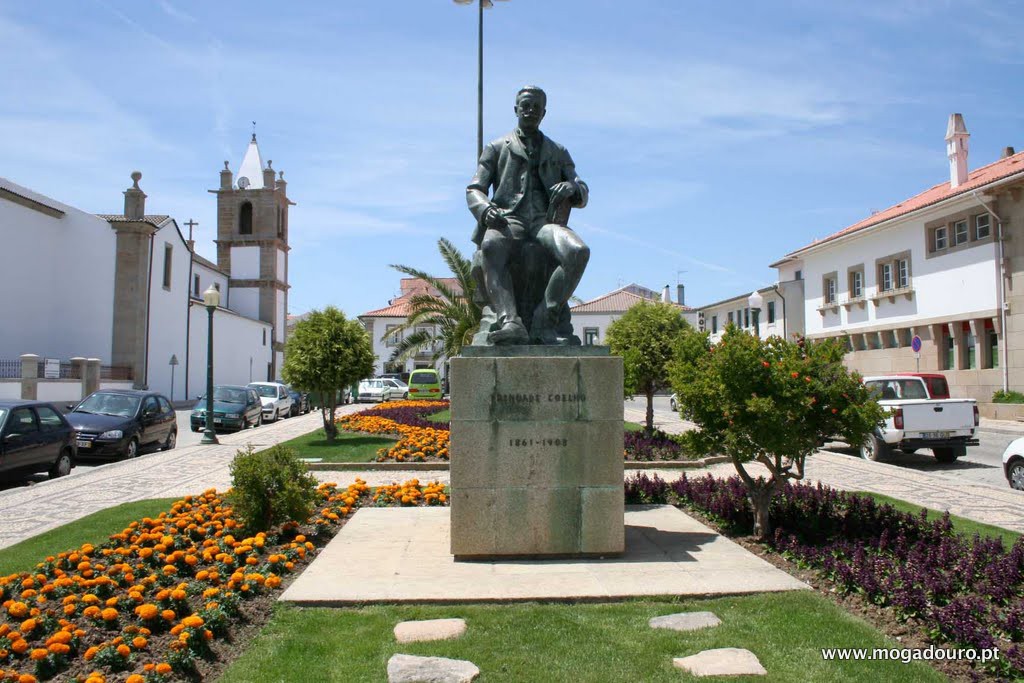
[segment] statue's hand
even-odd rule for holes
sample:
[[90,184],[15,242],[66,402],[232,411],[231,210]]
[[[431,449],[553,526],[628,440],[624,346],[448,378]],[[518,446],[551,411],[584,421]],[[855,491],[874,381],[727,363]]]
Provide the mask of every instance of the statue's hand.
[[573,197],[577,194],[577,187],[572,183],[564,181],[553,186],[550,190],[550,201],[554,204]]
[[497,208],[492,206],[493,207],[488,208],[484,216],[484,222],[487,227],[496,230],[504,230],[508,228],[508,222],[506,218]]

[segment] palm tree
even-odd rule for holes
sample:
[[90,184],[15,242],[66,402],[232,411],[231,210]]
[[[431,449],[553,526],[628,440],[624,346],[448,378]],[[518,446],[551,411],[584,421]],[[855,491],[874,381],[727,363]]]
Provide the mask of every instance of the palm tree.
[[481,308],[474,300],[476,285],[472,275],[472,263],[449,240],[442,238],[438,241],[439,252],[459,285],[457,289],[444,279],[433,276],[421,270],[403,265],[390,265],[397,271],[424,281],[439,295],[428,293],[414,295],[410,300],[411,312],[404,323],[390,330],[386,336],[409,330],[413,331],[398,343],[391,356],[390,361],[404,360],[425,349],[434,348],[432,359],[435,363],[442,356],[450,358],[458,355],[463,347],[471,342],[473,336],[479,327],[482,315]]

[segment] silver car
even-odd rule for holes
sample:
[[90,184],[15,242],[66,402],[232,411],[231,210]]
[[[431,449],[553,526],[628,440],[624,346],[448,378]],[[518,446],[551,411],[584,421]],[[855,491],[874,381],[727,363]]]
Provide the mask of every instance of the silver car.
[[403,398],[403,391],[396,385],[394,380],[386,379],[368,379],[360,382],[358,388],[358,393],[356,397],[356,402],[360,403],[365,402],[382,402],[399,399]]
[[1024,491],[1024,438],[1019,438],[1012,441],[1005,450],[1002,456],[1002,461],[1005,475],[1011,487],[1015,489]]

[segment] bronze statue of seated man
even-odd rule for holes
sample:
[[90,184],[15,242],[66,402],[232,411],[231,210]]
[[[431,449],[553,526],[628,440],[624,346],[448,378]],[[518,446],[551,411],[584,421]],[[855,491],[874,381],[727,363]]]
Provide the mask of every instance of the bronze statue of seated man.
[[589,188],[578,176],[568,151],[542,134],[538,128],[546,112],[546,95],[539,87],[526,86],[517,93],[515,111],[519,122],[516,130],[486,145],[481,155],[475,177],[467,189],[467,202],[478,223],[472,239],[479,248],[473,257],[474,276],[485,307],[480,330],[474,337],[472,345],[522,344],[579,345],[580,340],[573,332],[567,304],[580,280],[589,259],[589,248],[567,224],[570,208],[586,206]]

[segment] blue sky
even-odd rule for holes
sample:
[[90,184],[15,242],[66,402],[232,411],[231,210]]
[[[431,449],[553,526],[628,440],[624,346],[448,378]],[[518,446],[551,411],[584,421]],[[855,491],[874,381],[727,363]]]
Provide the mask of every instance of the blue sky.
[[[962,111],[971,134],[970,169],[994,161],[1004,146],[1024,147],[1022,82],[1024,9],[1021,2],[940,1],[715,3],[675,0],[509,0],[485,13],[485,139],[512,130],[514,93],[525,83],[541,85],[550,95],[543,130],[569,149],[591,190],[591,204],[570,221],[592,248],[592,259],[577,294],[586,300],[633,281],[655,288],[683,281],[689,305],[701,305],[772,282],[771,261],[949,177],[943,138],[949,113]],[[444,0],[341,1],[300,3],[85,0],[39,3],[0,0],[0,59],[5,66],[0,101],[0,175],[89,212],[120,212],[131,170],[142,170],[148,212],[196,219],[200,253],[214,259],[215,200],[212,194],[225,158],[237,170],[255,118],[262,155],[285,172],[291,198],[291,314],[334,304],[352,316],[383,305],[397,292],[399,275],[387,265],[400,262],[445,275],[435,244],[442,235],[471,253],[472,222],[463,191],[474,170],[476,138],[476,9]]]

